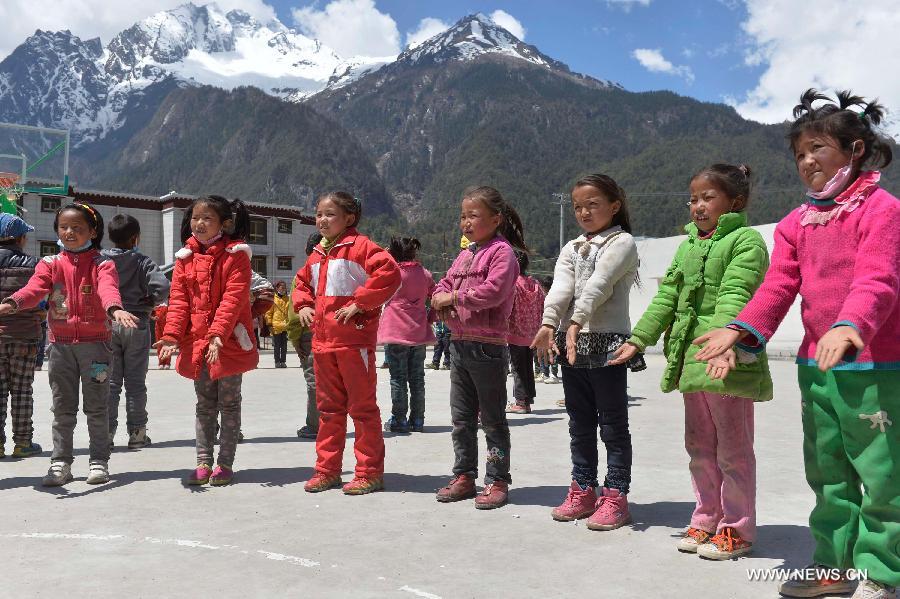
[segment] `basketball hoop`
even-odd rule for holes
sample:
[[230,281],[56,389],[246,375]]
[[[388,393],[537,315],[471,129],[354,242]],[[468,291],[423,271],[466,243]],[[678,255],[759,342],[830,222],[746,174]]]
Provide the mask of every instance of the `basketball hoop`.
[[16,183],[19,181],[20,175],[15,173],[7,172],[0,172],[0,189],[6,190],[13,189],[17,187]]

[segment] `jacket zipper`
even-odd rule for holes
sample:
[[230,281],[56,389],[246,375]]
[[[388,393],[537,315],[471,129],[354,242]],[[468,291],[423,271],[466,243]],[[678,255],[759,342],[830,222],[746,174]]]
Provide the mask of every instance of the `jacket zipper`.
[[73,343],[78,343],[79,338],[78,323],[78,305],[76,299],[80,291],[80,287],[78,284],[80,277],[80,266],[79,257],[77,254],[73,256],[73,261],[75,266],[74,273],[74,284],[75,292],[70,300],[71,308],[70,312],[73,322],[74,335],[73,336]]

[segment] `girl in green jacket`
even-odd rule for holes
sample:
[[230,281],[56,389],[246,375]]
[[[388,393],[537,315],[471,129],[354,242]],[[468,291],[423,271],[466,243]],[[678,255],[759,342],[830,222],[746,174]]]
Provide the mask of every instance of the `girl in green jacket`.
[[750,194],[750,168],[716,163],[698,172],[690,182],[690,210],[692,222],[685,227],[689,237],[681,244],[648,309],[633,330],[631,338],[617,351],[613,363],[623,363],[656,342],[665,331],[664,350],[667,362],[661,386],[664,393],[678,388],[685,396],[685,445],[690,458],[690,470],[697,503],[689,527],[677,544],[677,549],[711,559],[727,559],[750,553],[755,535],[755,458],[753,449],[754,403],[772,398],[772,386],[765,354],[732,353],[708,365],[694,358],[699,348],[690,343],[695,337],[732,321],[759,286],[768,267],[768,251],[760,234],[749,227],[744,213]]

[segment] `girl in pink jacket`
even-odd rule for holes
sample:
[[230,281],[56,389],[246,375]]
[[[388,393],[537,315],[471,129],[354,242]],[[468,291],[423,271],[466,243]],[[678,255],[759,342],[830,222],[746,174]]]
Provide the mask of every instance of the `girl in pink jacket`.
[[54,224],[59,240],[60,254],[43,257],[26,286],[4,300],[0,306],[0,316],[19,310],[34,307],[49,294],[48,327],[53,350],[49,362],[48,375],[53,397],[53,450],[50,469],[42,481],[44,486],[61,486],[73,480],[71,465],[74,460],[73,437],[78,409],[78,392],[80,383],[90,442],[88,484],[109,482],[108,463],[110,455],[108,404],[110,366],[112,356],[110,319],[127,328],[135,328],[138,322],[133,315],[123,310],[116,264],[99,254],[104,228],[102,216],[92,207],[82,203],[72,203],[57,211]]
[[866,571],[869,578],[859,583],[853,598],[888,598],[900,582],[900,479],[897,475],[900,457],[900,201],[878,185],[880,172],[863,169],[868,165],[886,167],[892,160],[891,144],[876,129],[883,117],[883,107],[846,92],[839,93],[836,104],[812,88],[803,94],[788,136],[800,179],[807,188],[808,200],[778,223],[770,267],[761,286],[734,321],[693,341],[705,347],[695,356],[701,360],[726,355],[733,363],[735,343],[750,352],[761,352],[799,294],[802,298],[801,314],[805,333],[797,358],[804,437],[803,449],[807,481],[816,495],[816,503],[808,521],[816,544],[813,556],[817,577],[786,581],[780,589],[783,596],[800,597],[839,594],[853,590],[853,579],[841,576],[840,581],[826,575],[830,569]]
[[385,306],[378,329],[378,344],[384,344],[390,371],[390,380],[392,404],[392,415],[385,425],[385,430],[398,433],[423,432],[424,426],[425,392],[424,369],[426,346],[435,342],[426,306],[435,286],[431,273],[418,262],[416,257],[420,244],[419,239],[406,237],[391,237],[389,252],[399,265],[401,280],[400,288]]
[[479,187],[466,190],[463,197],[460,223],[462,232],[471,243],[460,254],[435,290],[431,304],[454,333],[450,346],[451,362],[451,410],[455,459],[452,481],[436,493],[439,502],[459,501],[476,495],[475,482],[478,461],[477,432],[479,412],[488,447],[485,488],[475,501],[477,509],[492,509],[506,504],[510,481],[510,436],[505,411],[507,397],[506,370],[509,359],[507,337],[514,290],[519,269],[512,247],[526,252],[522,223],[517,213],[493,187]]

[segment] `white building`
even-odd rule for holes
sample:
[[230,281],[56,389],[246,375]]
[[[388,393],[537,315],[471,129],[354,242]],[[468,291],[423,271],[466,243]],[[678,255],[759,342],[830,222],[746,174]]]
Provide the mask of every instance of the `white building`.
[[[639,256],[641,263],[639,271],[641,282],[640,288],[634,285],[630,297],[630,314],[633,326],[638,321],[657,292],[659,284],[671,262],[680,243],[686,240],[686,235],[654,239],[644,239],[637,242]],[[794,356],[803,336],[803,329],[800,316],[800,300],[799,295],[792,307],[776,333],[767,346],[767,350],[770,355]],[[774,234],[775,224],[753,226],[762,235],[771,254],[774,244]],[[656,348],[661,351],[662,339]]]
[[[150,257],[161,267],[175,262],[174,254],[182,247],[180,235],[182,218],[186,209],[196,197],[184,195],[165,196],[161,198],[104,191],[76,190],[73,196],[57,196],[26,193],[20,201],[25,210],[22,217],[37,230],[28,237],[27,253],[39,256],[58,253],[57,236],[53,226],[56,211],[62,206],[73,201],[87,203],[98,210],[107,224],[114,215],[121,213],[130,214],[141,223],[140,251]],[[297,207],[247,202],[251,215],[251,229],[248,241],[253,250],[252,268],[273,282],[282,280],[289,284],[294,274],[304,263],[306,258],[305,249],[308,236],[315,231],[314,218],[304,215]],[[105,230],[103,248],[113,247]]]

